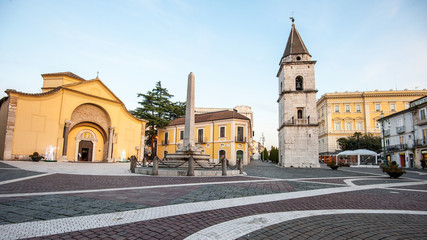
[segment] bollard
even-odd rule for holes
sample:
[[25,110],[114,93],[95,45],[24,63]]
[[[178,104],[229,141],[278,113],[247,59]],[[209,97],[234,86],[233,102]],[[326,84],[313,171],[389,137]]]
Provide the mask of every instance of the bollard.
[[224,157],[222,160],[222,176],[227,176],[227,161]]
[[131,173],[135,173],[136,163],[136,159],[133,155],[131,158],[130,167]]
[[243,174],[243,163],[242,159],[239,159],[239,163],[238,168],[239,170],[239,174]]
[[188,167],[187,176],[194,176],[194,164],[193,166],[194,160],[192,156],[190,156],[190,158],[188,160]]
[[147,167],[147,157],[144,156],[143,159],[143,167]]
[[153,161],[153,166],[152,175],[158,175],[158,160],[157,156],[154,156]]

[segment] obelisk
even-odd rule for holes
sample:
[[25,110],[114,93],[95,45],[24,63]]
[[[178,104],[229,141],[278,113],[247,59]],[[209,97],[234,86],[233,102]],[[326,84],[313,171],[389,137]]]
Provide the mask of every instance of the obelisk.
[[191,71],[188,77],[186,107],[185,123],[184,136],[183,145],[183,149],[187,151],[193,151],[195,146],[195,111],[194,113],[195,103],[194,99],[195,95],[195,79],[194,75]]

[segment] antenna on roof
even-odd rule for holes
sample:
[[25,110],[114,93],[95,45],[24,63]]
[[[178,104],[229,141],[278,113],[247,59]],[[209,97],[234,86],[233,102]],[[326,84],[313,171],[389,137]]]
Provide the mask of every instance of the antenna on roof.
[[97,75],[96,79],[99,79],[99,76],[98,78],[99,74],[99,71],[97,71]]

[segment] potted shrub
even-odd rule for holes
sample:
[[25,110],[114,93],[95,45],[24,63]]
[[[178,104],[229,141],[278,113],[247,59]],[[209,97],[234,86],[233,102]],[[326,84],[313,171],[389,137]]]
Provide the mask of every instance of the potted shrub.
[[31,155],[28,156],[34,161],[39,161],[44,157],[42,156],[37,152],[35,152]]
[[337,170],[339,166],[337,165],[335,161],[330,161],[332,162],[327,163],[327,167],[328,166],[333,170]]
[[390,177],[391,178],[398,178],[404,174],[405,173],[406,173],[404,169],[403,171],[403,168],[397,166],[396,162],[394,161],[393,161],[390,166],[384,166],[382,167],[382,171],[387,173]]

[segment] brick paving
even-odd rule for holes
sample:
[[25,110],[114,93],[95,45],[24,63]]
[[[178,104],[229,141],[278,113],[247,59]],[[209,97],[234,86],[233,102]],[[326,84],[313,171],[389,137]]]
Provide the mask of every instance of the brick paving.
[[[203,210],[123,224],[119,224],[121,218],[117,218],[117,223],[106,227],[98,227],[75,231],[69,230],[63,233],[32,239],[183,239],[204,229],[228,221],[260,214],[283,212],[342,209],[366,209],[416,211],[427,211],[427,176],[422,171],[404,175],[403,179],[391,179],[383,176],[380,169],[359,169],[348,171],[333,171],[327,168],[317,169],[283,169],[272,164],[255,161],[245,168],[249,176],[227,177],[210,177],[206,178],[190,177],[117,176],[54,174],[1,185],[0,189],[0,226],[16,226],[10,223],[40,223],[46,220],[52,221],[80,216],[95,217],[102,214],[157,207],[159,211],[166,209],[203,206],[203,204],[221,199],[237,199],[241,204],[237,206]],[[391,239],[427,239],[421,225],[427,220],[425,215],[397,214],[351,214],[313,216],[275,224],[249,233],[240,239],[375,239],[384,238]],[[6,170],[8,164],[0,163],[0,178],[4,171],[5,180],[24,177],[31,176],[31,172],[20,170]],[[302,193],[321,190],[336,189],[332,192],[319,193],[317,195],[270,201],[278,194]],[[36,196],[5,197],[1,194],[20,193],[46,193],[58,191],[77,191],[68,193]],[[254,204],[246,203],[253,196],[258,196],[266,200]],[[355,186],[351,189],[345,188],[348,178]],[[265,183],[261,178],[273,178]],[[390,223],[387,228],[383,227],[384,222]],[[107,191],[95,191],[103,189],[112,189]],[[374,186],[365,190],[364,186]],[[129,190],[119,190],[127,186]],[[145,186],[152,187],[148,189],[140,188]],[[193,202],[200,205],[187,205]],[[4,237],[0,235],[0,239],[9,239]],[[192,183],[199,185],[187,185]]]
[[424,228],[424,224],[427,220],[427,215],[411,215],[391,214],[336,214],[338,215],[315,216],[316,217],[303,218],[273,225],[251,233],[237,239],[244,240],[250,239],[254,240],[273,239],[299,239],[303,240],[308,239],[421,239],[427,239],[427,233]]

